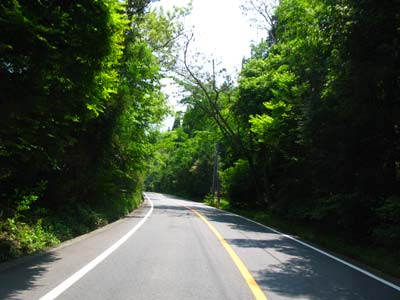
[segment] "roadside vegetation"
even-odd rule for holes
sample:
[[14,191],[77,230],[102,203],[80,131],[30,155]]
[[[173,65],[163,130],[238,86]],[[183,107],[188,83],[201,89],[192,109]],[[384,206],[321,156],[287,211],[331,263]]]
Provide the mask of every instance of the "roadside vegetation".
[[169,13],[148,7],[150,0],[126,1],[108,0],[92,1],[27,1],[7,0],[0,3],[0,239],[0,261],[35,252],[103,225],[127,213],[140,204],[147,162],[152,154],[152,143],[159,124],[168,110],[160,83],[164,71],[174,64],[174,37],[179,35],[182,28],[178,20],[187,11],[178,9]]
[[219,163],[218,172],[220,190],[229,203],[230,209],[290,232],[381,269],[395,276],[400,274],[398,249],[400,244],[400,72],[399,40],[400,8],[397,1],[378,2],[374,1],[283,0],[273,9],[264,1],[248,1],[243,10],[259,13],[264,23],[259,26],[269,28],[264,40],[252,46],[252,55],[244,61],[237,82],[212,60],[203,61],[196,66],[190,56],[191,36],[187,37],[181,68],[176,79],[185,91],[181,101],[187,107],[185,113],[179,113],[172,129],[158,136],[151,174],[147,180],[147,187],[153,190],[186,196],[195,199],[202,199],[210,193],[217,154]]

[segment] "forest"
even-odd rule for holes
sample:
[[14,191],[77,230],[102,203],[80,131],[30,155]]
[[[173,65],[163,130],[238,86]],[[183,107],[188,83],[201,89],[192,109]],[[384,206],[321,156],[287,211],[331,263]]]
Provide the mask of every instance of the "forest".
[[183,9],[168,13],[148,8],[149,0],[121,1],[116,0],[92,1],[29,1],[5,0],[0,3],[0,230],[0,261],[34,252],[99,227],[128,213],[141,202],[148,160],[152,155],[152,144],[159,124],[169,109],[159,84],[164,70],[173,64],[174,38],[181,30],[181,25],[175,20],[186,13]]
[[[35,252],[118,219],[139,205],[144,189],[179,195],[198,200],[211,199],[216,190],[232,209],[267,212],[283,220],[316,226],[360,245],[371,245],[395,253],[400,244],[400,4],[395,0],[381,2],[370,0],[281,0],[272,11],[265,1],[248,1],[242,10],[252,10],[264,19],[269,31],[261,41],[253,45],[251,57],[244,60],[237,81],[213,60],[202,61],[203,68],[191,62],[190,51],[193,36],[184,31],[181,19],[190,13],[190,8],[176,8],[168,12],[150,6],[151,0],[42,1],[4,0],[0,7],[0,261]],[[161,130],[160,124],[170,110],[161,88],[161,79],[171,77],[182,89],[181,103],[186,107],[185,112],[175,112],[175,122],[168,132]]]

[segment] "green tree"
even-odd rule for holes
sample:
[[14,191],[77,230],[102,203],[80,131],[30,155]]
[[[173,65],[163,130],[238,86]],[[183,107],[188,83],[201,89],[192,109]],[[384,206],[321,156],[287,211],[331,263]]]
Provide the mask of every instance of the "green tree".
[[212,177],[214,158],[214,151],[215,139],[214,134],[208,131],[199,131],[193,132],[190,136],[183,130],[183,126],[174,130],[164,133],[159,138],[156,149],[157,153],[150,175],[147,181],[148,188],[155,191],[164,192],[186,196],[193,197],[197,199],[201,199],[210,192],[212,181]]
[[[162,73],[174,64],[176,38],[182,29],[178,20],[187,10],[175,9],[173,13],[165,13],[161,10],[146,8],[150,1],[129,1],[125,3],[116,0],[59,2],[5,0],[0,5],[0,87],[2,91],[0,98],[0,231],[0,259],[6,258],[10,255],[38,250],[45,246],[54,233],[62,239],[84,232],[120,216],[135,207],[140,201],[146,169],[146,164],[152,155],[151,148],[158,125],[167,111],[160,83]],[[29,240],[35,241],[34,235],[40,235],[37,241],[29,245]]]
[[20,1],[5,1],[0,5],[1,39],[0,43],[1,103],[1,121],[0,137],[1,145],[0,164],[2,172],[2,203],[8,208],[13,207],[13,202],[18,201],[16,194],[27,193],[42,183],[50,181],[55,177],[60,176],[69,168],[69,158],[77,147],[80,136],[91,121],[97,118],[111,101],[118,82],[118,76],[115,70],[122,53],[122,36],[124,25],[123,16],[119,14],[120,4],[114,1],[60,3],[56,2]]
[[[388,8],[397,6],[393,3],[380,6],[372,1],[342,1],[338,3],[330,1],[316,1],[282,0],[274,13],[274,43],[262,43],[254,48],[253,55],[244,65],[239,82],[239,98],[234,107],[234,111],[253,136],[256,146],[253,153],[258,166],[264,168],[265,188],[271,194],[269,207],[287,216],[317,221],[330,227],[335,227],[350,235],[369,238],[378,219],[382,220],[382,212],[387,210],[379,206],[392,207],[398,193],[398,135],[397,131],[398,97],[397,87],[398,59],[394,50],[397,46],[396,29],[400,17]],[[397,223],[389,217],[395,229]],[[378,218],[377,209],[381,212]]]

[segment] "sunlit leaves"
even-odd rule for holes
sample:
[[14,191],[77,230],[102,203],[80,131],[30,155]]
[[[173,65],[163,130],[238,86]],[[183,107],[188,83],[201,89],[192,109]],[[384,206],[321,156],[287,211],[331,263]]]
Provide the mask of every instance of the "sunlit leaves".
[[251,125],[250,129],[256,136],[259,142],[265,142],[273,144],[275,147],[278,143],[278,141],[272,139],[276,138],[282,128],[282,123],[286,117],[287,119],[292,109],[292,105],[286,103],[280,100],[280,101],[269,102],[265,102],[264,105],[269,112],[261,115],[251,116],[249,121]]

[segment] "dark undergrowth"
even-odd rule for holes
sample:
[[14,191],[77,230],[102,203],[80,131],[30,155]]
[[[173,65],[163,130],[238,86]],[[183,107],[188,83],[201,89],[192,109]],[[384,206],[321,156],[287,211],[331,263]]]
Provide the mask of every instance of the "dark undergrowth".
[[135,208],[139,206],[142,200],[141,193],[138,192],[124,199],[120,199],[118,206],[111,210],[106,207],[91,207],[87,205],[66,206],[62,210],[56,211],[40,208],[35,208],[25,211],[23,209],[18,211],[11,217],[0,219],[0,262],[6,261],[30,254],[49,248],[57,246],[62,242],[83,234],[87,233],[114,221],[130,212]]

